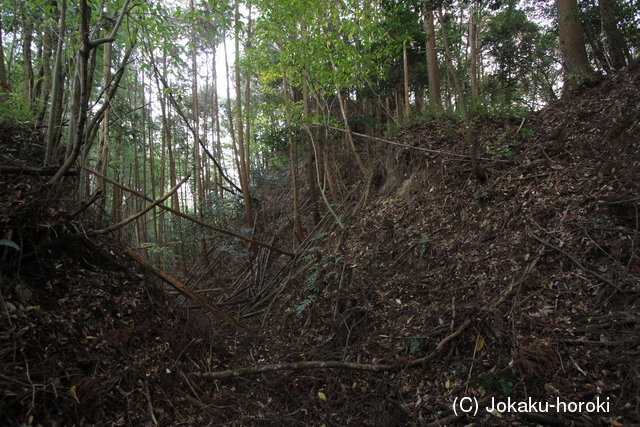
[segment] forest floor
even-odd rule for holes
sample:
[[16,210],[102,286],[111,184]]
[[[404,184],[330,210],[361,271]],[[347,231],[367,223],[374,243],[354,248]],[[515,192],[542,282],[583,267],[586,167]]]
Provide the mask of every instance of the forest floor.
[[[308,236],[293,259],[262,249],[251,262],[217,253],[212,271],[194,268],[189,277],[175,276],[199,289],[219,288],[208,297],[250,329],[245,335],[188,301],[170,294],[166,286],[121,251],[114,237],[64,239],[85,230],[63,198],[64,186],[47,186],[46,177],[16,173],[7,167],[32,168],[41,165],[37,136],[4,124],[0,130],[0,222],[4,236],[19,246],[0,245],[0,425],[82,425],[371,426],[506,425],[640,426],[640,62],[622,72],[603,78],[521,121],[484,118],[475,125],[489,179],[481,184],[472,177],[461,126],[447,117],[403,127],[392,140],[405,146],[377,144],[373,173],[357,183],[344,176],[351,195],[337,209],[345,227],[343,231],[328,214],[316,228],[306,223]],[[479,411],[465,416],[455,404],[466,397],[479,401]],[[288,363],[224,378],[214,378],[224,370]],[[538,402],[537,408],[565,401],[568,410],[538,412],[521,402]],[[283,248],[290,244],[290,222],[271,242]],[[520,404],[502,413],[486,410],[496,401]],[[303,361],[335,361],[331,368],[299,364]]]

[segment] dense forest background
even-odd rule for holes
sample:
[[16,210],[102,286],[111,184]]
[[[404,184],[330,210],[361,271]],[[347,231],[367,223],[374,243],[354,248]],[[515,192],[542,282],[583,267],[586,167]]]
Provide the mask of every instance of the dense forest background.
[[[477,141],[470,128],[480,117],[522,117],[558,98],[565,87],[582,84],[592,76],[623,68],[637,53],[640,37],[638,4],[623,1],[561,2],[433,2],[407,1],[281,2],[277,1],[177,3],[121,2],[81,2],[75,5],[52,1],[3,1],[0,34],[0,75],[3,116],[29,123],[45,135],[45,166],[64,165],[49,181],[57,183],[69,168],[77,166],[81,176],[76,187],[78,201],[101,192],[96,205],[102,221],[116,223],[140,209],[142,201],[111,185],[104,185],[107,178],[156,200],[189,174],[192,178],[169,198],[165,205],[216,226],[240,217],[236,232],[252,239],[271,226],[272,211],[281,207],[266,193],[269,183],[290,177],[296,240],[302,241],[308,232],[305,222],[319,223],[320,215],[345,198],[345,186],[371,172],[378,140],[357,138],[357,133],[377,137],[396,132],[401,125],[444,115],[462,120],[469,131],[465,138],[480,179],[484,173],[475,158],[478,150],[501,153],[509,147],[496,141]],[[204,231],[156,207],[119,231],[127,242],[140,248],[156,262],[185,266],[193,259],[207,263],[214,231]],[[343,177],[344,161],[358,166],[348,180]]]
[[[640,181],[640,3],[625,0],[459,1],[290,0],[157,2],[143,1],[0,0],[0,391],[0,424],[7,425],[544,425],[640,425],[640,351]],[[610,403],[606,411],[498,412],[483,409],[492,399]],[[461,397],[473,397],[484,407],[472,417],[453,410]]]

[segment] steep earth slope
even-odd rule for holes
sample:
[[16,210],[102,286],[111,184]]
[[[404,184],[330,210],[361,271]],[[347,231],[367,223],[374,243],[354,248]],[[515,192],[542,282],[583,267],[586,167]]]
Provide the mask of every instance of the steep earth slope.
[[[185,316],[183,302],[168,299],[164,289],[108,239],[83,239],[61,245],[54,244],[79,223],[69,217],[76,207],[63,204],[60,187],[49,188],[39,176],[16,173],[7,167],[37,167],[22,158],[38,159],[37,136],[3,126],[1,133],[0,223],[4,234],[21,248],[3,246],[0,319],[0,423],[4,425],[357,425],[640,425],[639,203],[640,63],[575,93],[524,120],[480,119],[476,127],[490,179],[480,184],[472,177],[461,126],[447,117],[405,127],[393,141],[404,146],[377,143],[374,172],[352,188],[348,202],[336,208],[346,227],[342,231],[329,214],[302,245],[295,261],[261,251],[250,274],[240,275],[247,265],[239,261],[214,279],[217,286],[227,287],[223,306],[251,328],[249,335],[238,335],[226,324],[198,313]],[[606,411],[488,413],[492,399],[505,403],[509,399],[518,402],[607,402]],[[288,368],[214,379],[220,371],[289,362]],[[483,403],[477,415],[454,414],[454,403],[467,396]],[[299,361],[348,362],[332,369],[300,369]]]

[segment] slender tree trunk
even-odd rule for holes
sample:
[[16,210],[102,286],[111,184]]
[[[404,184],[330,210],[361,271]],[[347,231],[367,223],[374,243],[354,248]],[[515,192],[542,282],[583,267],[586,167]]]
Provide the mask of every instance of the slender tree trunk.
[[408,120],[411,118],[410,95],[409,92],[409,77],[408,62],[407,53],[406,40],[403,44],[403,54],[404,88],[405,115],[405,119]]
[[0,14],[0,101],[3,101],[9,96],[7,95],[10,91],[10,87],[8,83],[5,65],[4,49],[3,44],[2,33],[3,29],[2,24],[2,14]]
[[[113,194],[111,216],[111,220],[113,224],[119,223],[122,219],[122,190],[119,186],[114,186],[113,190]],[[121,177],[119,170],[119,168],[114,168],[114,181],[120,183]],[[120,164],[119,160],[120,154],[116,149],[115,157],[116,155],[116,164]],[[121,237],[121,229],[115,230],[116,237]]]
[[[141,174],[139,158],[139,145],[137,139],[134,134],[132,139],[134,151],[134,177],[135,181],[134,186],[139,192],[142,187],[141,178]],[[136,220],[138,225],[137,230],[140,236],[140,240],[145,243],[145,244],[149,242],[148,235],[146,215],[144,215]],[[142,206],[143,201],[139,200],[137,203],[137,208],[142,210]],[[147,249],[144,249],[144,255],[147,260],[149,259],[149,254]],[[143,165],[144,168],[144,162]]]
[[[109,163],[109,149],[110,144],[109,131],[109,117],[111,108],[109,105],[105,111],[101,131],[98,158],[97,166],[96,168],[102,175],[106,176]],[[107,91],[111,81],[112,43],[105,43],[103,54],[103,82],[104,86]],[[98,180],[98,189],[103,191],[106,195],[105,181],[99,178],[95,178]],[[99,202],[101,208],[101,212],[104,211],[106,199],[103,197]]]
[[[299,204],[298,171],[298,165],[296,145],[292,134],[290,132],[288,138],[290,156],[292,180],[293,202],[294,223],[295,233],[299,241],[304,240],[304,234],[301,223]],[[282,71],[283,75],[283,87],[285,106],[285,120],[287,127],[290,127],[291,120],[290,117],[290,109],[289,104],[290,100],[289,95],[289,87],[284,66]]]
[[617,70],[622,69],[626,64],[626,56],[627,56],[624,38],[617,24],[618,24],[617,14],[618,6],[615,0],[600,0],[599,4],[602,20],[602,25],[606,36],[612,67]]
[[453,66],[451,58],[445,24],[442,12],[440,9],[439,14],[440,21],[443,31],[443,43],[445,51],[445,59],[449,73],[454,81],[455,86],[458,93],[459,105],[462,112],[465,128],[466,139],[469,146],[469,152],[472,164],[476,177],[481,181],[485,181],[487,177],[484,168],[480,166],[477,154],[477,139],[473,132],[471,120],[466,103],[464,92],[462,85]]
[[60,0],[59,3],[61,9],[58,28],[58,38],[56,50],[56,54],[52,79],[52,92],[47,129],[46,140],[45,159],[44,164],[46,166],[51,164],[59,130],[57,125],[60,123],[62,112],[61,106],[63,81],[61,77],[61,63],[63,51],[63,42],[66,25],[66,0]]
[[345,128],[348,132],[347,135],[349,143],[355,158],[358,166],[362,174],[366,174],[366,169],[356,149],[351,131],[348,117],[347,104],[342,94],[342,91],[336,86],[337,93],[344,124]]
[[38,81],[36,84],[36,95],[38,100],[36,114],[36,119],[38,123],[43,123],[46,111],[47,102],[50,94],[52,81],[51,80],[51,69],[50,62],[54,46],[54,21],[49,22],[45,26],[41,56],[42,60],[38,73]]
[[22,46],[23,61],[25,88],[25,96],[27,108],[31,108],[34,92],[34,76],[32,64],[32,53],[31,48],[33,37],[33,25],[30,18],[26,15],[24,2],[20,2],[21,14],[21,22],[23,31]]
[[[254,223],[252,213],[252,199],[249,188],[249,160],[246,156],[246,152],[245,141],[243,129],[242,110],[242,101],[240,63],[240,51],[239,47],[240,35],[240,26],[239,0],[235,0],[235,42],[236,58],[235,63],[236,85],[236,117],[237,139],[237,150],[239,157],[239,173],[245,208],[245,219],[247,228],[254,229]],[[252,249],[257,250],[256,246],[252,244]]]
[[[213,60],[212,64],[213,78],[213,104],[214,124],[213,129],[214,133],[212,139],[214,142],[214,154],[222,163],[221,134],[219,108],[219,102],[217,92],[218,88],[217,83],[216,56],[216,46],[214,43],[213,50]],[[215,184],[216,192],[219,192],[220,199],[224,197],[224,193],[222,176],[216,168],[215,171]]]
[[[203,209],[204,197],[202,181],[202,163],[200,153],[199,137],[200,131],[200,124],[198,98],[198,84],[197,61],[197,43],[195,29],[192,34],[192,93],[193,105],[194,127],[194,174],[197,196],[195,202],[195,206],[200,220],[204,221]],[[204,262],[206,269],[210,263],[206,241],[203,237],[200,242],[201,249]],[[194,4],[192,0],[191,5],[192,10],[194,10]]]
[[426,38],[426,50],[429,85],[429,92],[430,106],[437,111],[442,110],[442,104],[439,73],[437,57],[434,17],[433,11],[426,8],[425,5],[424,16],[425,14],[424,23]]
[[479,94],[478,87],[478,73],[477,34],[478,30],[477,23],[477,13],[475,8],[472,4],[470,12],[469,33],[470,57],[470,75],[471,89],[473,98],[477,98]]
[[[317,178],[316,174],[314,152],[311,140],[307,138],[307,177],[309,185],[310,198],[314,223],[315,226],[321,221],[318,204],[317,187]],[[303,109],[305,116],[309,118],[311,117],[310,112],[308,87],[305,83],[303,86]]]

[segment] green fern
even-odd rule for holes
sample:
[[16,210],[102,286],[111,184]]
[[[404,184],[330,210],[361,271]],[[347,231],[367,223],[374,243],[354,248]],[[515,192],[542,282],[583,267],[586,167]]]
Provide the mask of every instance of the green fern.
[[295,307],[296,314],[299,318],[303,312],[315,301],[315,295],[313,295],[308,298],[302,301]]

